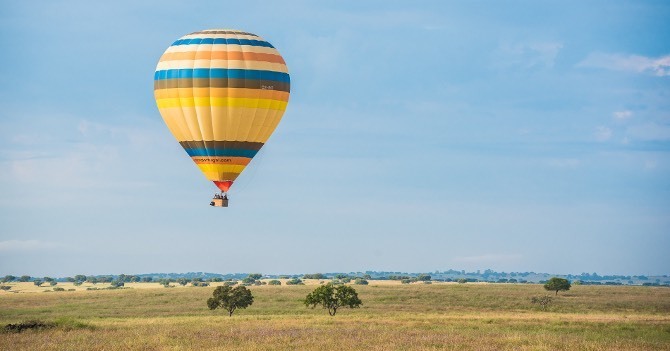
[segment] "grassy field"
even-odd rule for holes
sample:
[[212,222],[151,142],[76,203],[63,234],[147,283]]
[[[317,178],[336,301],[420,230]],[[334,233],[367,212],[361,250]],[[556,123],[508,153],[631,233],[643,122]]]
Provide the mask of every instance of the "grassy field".
[[[407,285],[371,282],[370,286],[355,286],[364,304],[358,309],[342,309],[332,318],[323,309],[307,309],[300,301],[316,286],[252,286],[255,303],[246,310],[238,310],[232,318],[223,311],[209,311],[205,303],[214,287],[190,287],[164,288],[156,284],[130,284],[131,289],[86,291],[85,287],[77,287],[78,291],[42,292],[48,288],[14,284],[13,290],[26,293],[0,292],[0,321],[2,325],[30,320],[56,322],[57,328],[0,333],[0,350],[507,350],[670,350],[670,288],[613,286],[574,286],[569,292],[561,292],[545,312],[530,303],[531,297],[548,294],[540,285],[488,284],[415,284]],[[60,283],[64,289],[75,287]]]

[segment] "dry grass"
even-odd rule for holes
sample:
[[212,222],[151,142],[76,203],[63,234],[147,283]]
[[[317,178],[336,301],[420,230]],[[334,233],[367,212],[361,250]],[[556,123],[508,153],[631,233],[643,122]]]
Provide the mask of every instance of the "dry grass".
[[670,350],[670,289],[643,287],[578,286],[559,296],[546,312],[530,304],[530,297],[547,293],[538,285],[464,284],[404,285],[372,282],[370,286],[355,286],[364,304],[361,309],[343,310],[332,318],[322,310],[305,308],[300,301],[315,286],[251,286],[256,301],[249,309],[238,311],[231,319],[218,311],[209,311],[204,304],[214,288],[167,288],[13,294],[0,294],[0,323],[4,324],[33,319],[56,322],[61,327],[45,330],[0,334],[0,349],[27,350],[371,350]]

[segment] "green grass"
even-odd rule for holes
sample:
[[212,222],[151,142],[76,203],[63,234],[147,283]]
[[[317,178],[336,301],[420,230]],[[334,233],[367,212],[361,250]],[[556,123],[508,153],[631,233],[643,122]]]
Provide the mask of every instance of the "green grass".
[[545,312],[530,303],[531,297],[549,294],[539,285],[487,284],[431,284],[391,285],[372,282],[370,286],[354,286],[364,304],[358,309],[340,309],[334,318],[321,309],[306,308],[301,301],[316,286],[267,286],[251,287],[256,301],[247,310],[238,310],[231,319],[222,311],[208,311],[205,302],[215,287],[136,289],[16,294],[8,293],[0,294],[0,325],[29,320],[40,320],[55,323],[57,327],[45,330],[30,330],[19,333],[0,333],[0,349],[27,350],[128,350],[310,350],[444,350],[670,350],[670,289],[650,287],[576,286],[567,292],[561,292]]

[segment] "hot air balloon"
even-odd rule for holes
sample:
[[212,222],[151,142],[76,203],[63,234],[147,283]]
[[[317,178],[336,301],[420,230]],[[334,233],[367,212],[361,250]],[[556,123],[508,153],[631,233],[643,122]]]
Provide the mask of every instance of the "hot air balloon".
[[268,42],[254,34],[237,30],[223,29],[213,29],[196,32],[183,36],[168,47],[158,62],[154,77],[154,92],[156,103],[162,117],[170,131],[208,180],[212,180],[219,190],[209,205],[220,207],[228,207],[227,193],[237,178],[263,146],[280,122],[288,103],[290,88],[290,79],[285,61],[276,49]]

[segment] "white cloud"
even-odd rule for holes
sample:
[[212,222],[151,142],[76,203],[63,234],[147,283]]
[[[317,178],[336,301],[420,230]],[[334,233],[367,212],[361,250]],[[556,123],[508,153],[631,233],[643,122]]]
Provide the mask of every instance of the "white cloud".
[[26,252],[41,251],[56,250],[65,248],[65,245],[59,243],[43,241],[39,240],[7,240],[5,241],[0,241],[0,252]]
[[656,123],[653,122],[629,127],[626,132],[632,137],[636,139],[647,141],[666,141],[670,140],[670,125],[660,125]]
[[657,168],[658,164],[655,160],[646,160],[644,163],[644,169],[647,170],[653,170]]
[[591,53],[576,66],[583,67],[591,67],[607,69],[619,71],[652,74],[661,77],[670,75],[670,55],[663,56],[658,58],[647,57],[638,55],[610,54],[606,53]]
[[563,47],[563,43],[553,42],[534,42],[530,43],[505,43],[501,44],[497,52],[496,63],[505,66],[521,66],[526,68],[539,67],[553,67],[558,54]]
[[607,127],[603,126],[600,126],[596,128],[595,133],[595,137],[597,141],[603,142],[609,140],[612,136],[613,133],[611,129]]
[[633,116],[633,112],[629,110],[623,110],[621,111],[615,111],[613,114],[614,119],[618,120],[619,121],[623,121],[629,119]]

